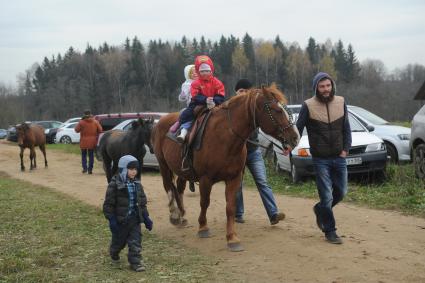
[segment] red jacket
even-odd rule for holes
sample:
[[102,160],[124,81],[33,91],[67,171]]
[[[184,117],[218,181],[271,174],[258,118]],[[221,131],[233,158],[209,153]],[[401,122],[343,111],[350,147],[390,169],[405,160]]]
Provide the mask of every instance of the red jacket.
[[198,79],[192,82],[191,87],[191,96],[194,97],[199,94],[201,94],[206,97],[214,97],[214,95],[218,95],[225,96],[225,90],[224,86],[222,82],[212,75],[207,78],[202,78],[199,72],[199,68],[202,63],[208,64],[211,68],[212,74],[214,71],[214,66],[212,60],[208,56],[202,55],[196,57],[195,62],[195,69],[198,75]]
[[87,117],[89,118],[84,118],[79,121],[75,128],[75,132],[80,133],[80,148],[83,149],[94,149],[96,146],[97,142],[97,138],[100,132],[102,132],[102,128],[98,121],[91,117]]

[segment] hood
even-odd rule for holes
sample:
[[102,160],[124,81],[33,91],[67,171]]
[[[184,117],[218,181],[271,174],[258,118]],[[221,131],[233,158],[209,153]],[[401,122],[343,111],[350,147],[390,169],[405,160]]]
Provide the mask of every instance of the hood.
[[195,71],[195,65],[191,64],[193,65],[187,65],[184,69],[184,75],[186,80],[192,80],[191,75],[191,73]]
[[313,95],[316,95],[317,91],[317,86],[320,80],[326,78],[330,80],[331,80],[332,86],[332,91],[331,95],[334,96],[336,93],[336,85],[334,81],[329,74],[328,74],[324,72],[318,72],[313,79],[313,86],[312,84],[313,91]]
[[120,158],[118,164],[119,175],[122,182],[126,182],[127,180],[127,167],[129,163],[133,161],[137,161],[137,160],[134,156],[130,155],[125,155]]
[[195,68],[198,75],[199,77],[199,69],[200,65],[204,63],[209,65],[211,68],[211,73],[214,73],[214,65],[212,61],[208,56],[204,55],[199,55],[201,56],[197,56],[195,60]]

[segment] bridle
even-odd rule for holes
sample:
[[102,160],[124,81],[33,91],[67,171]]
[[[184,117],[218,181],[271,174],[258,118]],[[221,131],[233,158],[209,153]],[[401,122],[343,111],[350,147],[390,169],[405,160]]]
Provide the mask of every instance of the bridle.
[[[288,142],[284,136],[285,131],[294,126],[292,115],[292,111],[284,104],[280,103],[277,99],[271,99],[273,100],[268,100],[263,103],[264,107],[272,123],[278,130],[278,136],[284,148],[287,149]],[[270,105],[274,103],[278,104],[288,115],[288,125],[284,126],[280,126],[272,114]],[[256,110],[257,100],[260,94],[258,91],[255,95],[254,103],[251,103],[252,107],[253,119],[254,131],[258,127],[256,120]],[[240,138],[240,139],[244,141],[246,140],[233,130],[232,125],[231,118],[230,107],[226,107],[227,109],[227,114],[230,131],[236,136]],[[273,144],[283,151],[282,147],[271,141]],[[259,144],[249,140],[247,141],[258,145]]]

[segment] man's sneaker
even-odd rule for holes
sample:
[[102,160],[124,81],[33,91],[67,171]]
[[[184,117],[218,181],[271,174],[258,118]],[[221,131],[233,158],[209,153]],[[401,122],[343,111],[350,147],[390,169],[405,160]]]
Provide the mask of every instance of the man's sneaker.
[[88,174],[92,174],[92,170],[88,170]]
[[138,272],[142,272],[146,270],[145,266],[141,263],[139,264],[134,264],[130,265],[130,267],[133,271]]
[[240,223],[245,223],[245,221],[243,217],[244,216],[236,216],[235,218],[235,222]]
[[181,134],[176,137],[176,138],[178,142],[183,143],[188,132],[188,130],[184,128],[182,128],[180,133]]
[[319,217],[318,204],[316,204],[313,208],[314,214],[315,212],[316,219],[316,223],[318,228],[322,231],[324,231],[324,227],[323,222],[322,224]]
[[333,232],[329,232],[325,233],[325,237],[328,242],[334,244],[342,244],[343,242],[341,238],[337,235],[335,231],[331,231]]
[[271,225],[275,225],[279,223],[279,221],[284,220],[285,218],[285,214],[281,212],[278,213],[273,215],[270,220]]
[[87,171],[88,170],[84,169],[82,171],[83,174],[87,173]]

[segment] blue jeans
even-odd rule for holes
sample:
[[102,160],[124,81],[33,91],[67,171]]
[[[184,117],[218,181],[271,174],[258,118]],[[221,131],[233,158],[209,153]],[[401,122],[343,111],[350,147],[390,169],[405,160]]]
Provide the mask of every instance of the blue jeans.
[[[246,161],[246,165],[251,173],[255,182],[268,216],[270,220],[272,216],[278,213],[278,211],[272,190],[267,182],[266,170],[263,158],[260,149],[255,149],[257,150],[248,153]],[[236,195],[236,217],[242,217],[244,212],[244,208],[242,188],[243,184],[242,183],[240,189]]]
[[313,158],[313,162],[316,173],[316,183],[320,200],[316,205],[319,220],[323,225],[323,233],[331,232],[336,230],[335,225],[335,220],[332,209],[335,205],[341,201],[346,194],[348,189],[347,186],[348,177],[346,160],[342,157],[336,157],[334,158]]
[[[94,162],[94,150],[92,149],[81,149],[82,157],[82,166],[84,171],[92,171]],[[88,152],[89,160],[89,164],[87,168],[87,154]]]

